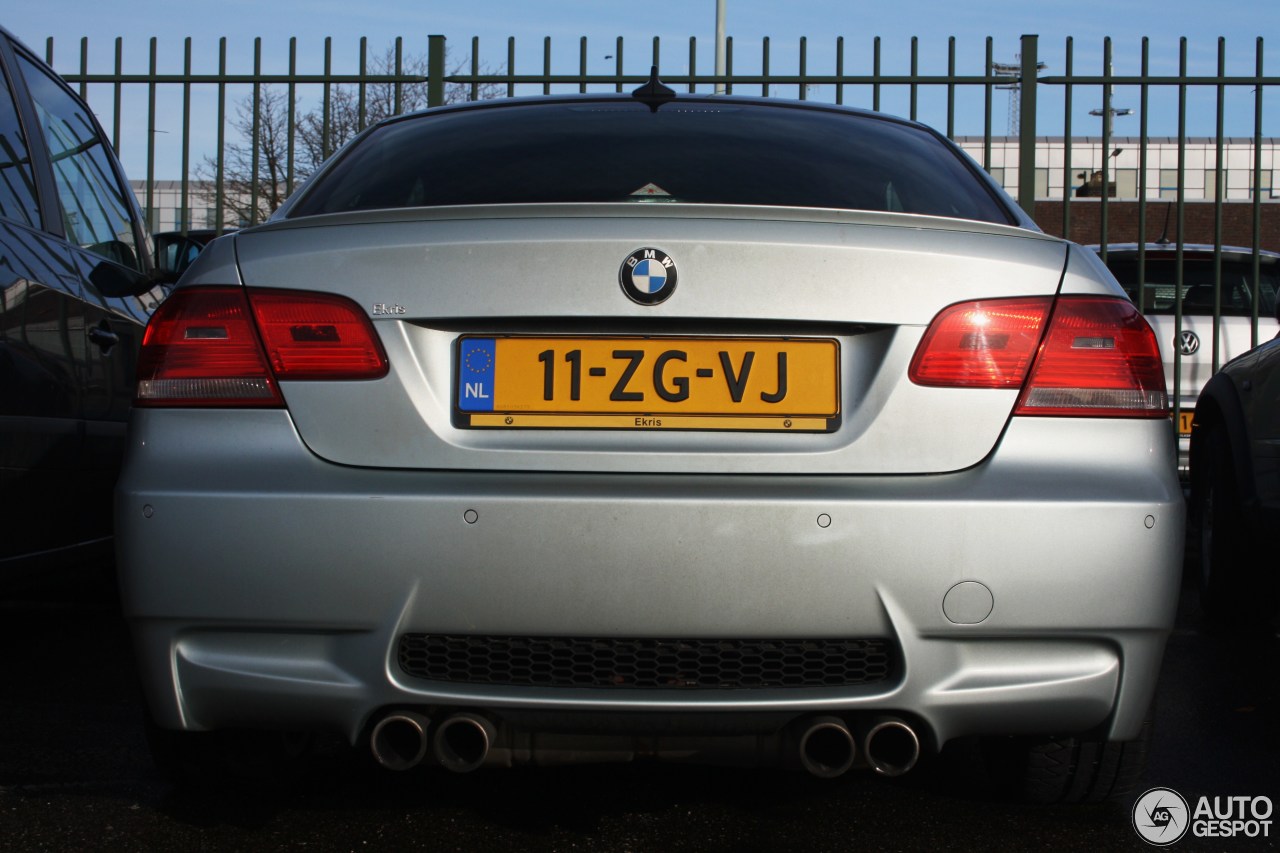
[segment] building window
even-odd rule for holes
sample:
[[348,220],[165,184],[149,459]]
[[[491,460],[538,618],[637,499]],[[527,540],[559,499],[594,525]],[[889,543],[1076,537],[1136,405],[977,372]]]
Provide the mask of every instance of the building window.
[[1119,168],[1113,170],[1115,197],[1123,199],[1138,199],[1138,170],[1134,168]]
[[1002,187],[1007,188],[1005,181],[1005,175],[1006,171],[1004,167],[992,167],[987,169],[988,172],[995,181]]
[[1166,199],[1176,200],[1177,197],[1179,173],[1177,169],[1159,169],[1159,198]]
[[1035,193],[1035,198],[1042,199],[1049,197],[1050,169],[1038,167],[1034,171]]

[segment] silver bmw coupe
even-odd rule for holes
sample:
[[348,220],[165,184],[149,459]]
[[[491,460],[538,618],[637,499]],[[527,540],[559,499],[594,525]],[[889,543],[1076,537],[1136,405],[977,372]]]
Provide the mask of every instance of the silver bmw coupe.
[[393,770],[433,764],[455,771],[527,763],[647,756],[775,762],[832,778],[852,769],[900,775],[957,737],[976,737],[1011,784],[1036,799],[1100,799],[1120,794],[1140,772],[1152,696],[1178,593],[1184,513],[1161,359],[1150,329],[1094,253],[1042,233],[964,153],[920,124],[841,107],[673,93],[655,82],[631,95],[550,96],[433,109],[373,126],[332,159],[266,224],[212,242],[151,320],[143,346],[130,446],[116,501],[121,590],[149,703],[155,752],[171,769],[224,758],[241,731],[335,732]]

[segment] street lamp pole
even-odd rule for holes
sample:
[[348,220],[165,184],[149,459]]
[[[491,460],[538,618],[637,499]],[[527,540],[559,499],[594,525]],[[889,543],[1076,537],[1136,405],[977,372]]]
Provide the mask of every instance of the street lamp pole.
[[[715,49],[715,73],[717,77],[723,78],[726,72],[726,61],[725,10],[726,0],[716,0]],[[724,94],[727,88],[722,80],[715,84],[715,94]]]

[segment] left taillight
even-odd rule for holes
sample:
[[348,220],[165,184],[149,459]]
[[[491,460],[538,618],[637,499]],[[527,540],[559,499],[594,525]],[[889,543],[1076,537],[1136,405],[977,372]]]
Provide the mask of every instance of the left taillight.
[[283,407],[277,380],[357,380],[382,378],[388,371],[388,361],[370,321],[350,299],[330,294],[232,287],[179,289],[161,304],[148,324],[140,353],[136,405],[158,407]]

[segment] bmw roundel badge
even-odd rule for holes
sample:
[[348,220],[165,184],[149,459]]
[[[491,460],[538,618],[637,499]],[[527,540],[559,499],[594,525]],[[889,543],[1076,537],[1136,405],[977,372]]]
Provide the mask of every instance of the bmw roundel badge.
[[619,278],[624,293],[635,302],[645,305],[654,305],[666,300],[674,292],[677,282],[676,266],[670,256],[658,249],[646,247],[632,252],[624,261],[620,269]]

